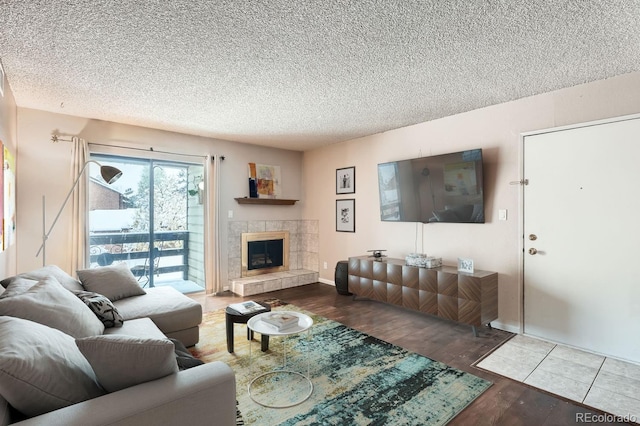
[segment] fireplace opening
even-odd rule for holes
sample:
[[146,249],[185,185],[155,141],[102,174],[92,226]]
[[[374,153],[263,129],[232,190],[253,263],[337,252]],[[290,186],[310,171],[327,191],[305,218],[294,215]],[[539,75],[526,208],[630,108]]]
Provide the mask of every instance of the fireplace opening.
[[244,233],[241,234],[242,267],[241,272],[241,277],[248,277],[262,274],[289,271],[289,231],[266,231],[268,232]]
[[248,241],[248,270],[253,270],[257,269],[278,267],[283,265],[283,239],[278,239],[276,240],[254,241]]

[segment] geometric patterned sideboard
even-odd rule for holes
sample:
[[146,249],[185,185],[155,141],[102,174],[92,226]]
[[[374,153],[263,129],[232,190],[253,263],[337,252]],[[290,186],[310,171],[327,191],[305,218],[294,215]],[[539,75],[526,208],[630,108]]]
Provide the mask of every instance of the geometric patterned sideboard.
[[446,266],[430,269],[406,265],[403,259],[384,258],[380,260],[373,260],[370,256],[349,257],[348,270],[348,290],[355,295],[400,306],[473,326],[473,332],[477,335],[476,326],[487,325],[498,318],[498,274],[494,272],[476,270],[473,274],[458,272],[457,268]]

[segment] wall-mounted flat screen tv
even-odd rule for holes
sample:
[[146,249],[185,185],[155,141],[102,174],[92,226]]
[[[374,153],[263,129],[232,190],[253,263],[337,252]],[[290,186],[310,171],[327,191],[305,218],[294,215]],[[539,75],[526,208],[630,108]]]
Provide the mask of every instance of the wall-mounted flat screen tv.
[[380,213],[382,221],[423,222],[485,223],[484,208],[483,165],[481,148],[459,152],[391,162],[378,164],[378,177],[380,201]]

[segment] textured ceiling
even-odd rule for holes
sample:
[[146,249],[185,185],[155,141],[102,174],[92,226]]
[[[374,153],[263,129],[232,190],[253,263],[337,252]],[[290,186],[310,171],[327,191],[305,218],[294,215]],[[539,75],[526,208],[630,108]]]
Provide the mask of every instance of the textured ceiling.
[[640,70],[640,1],[562,0],[513,1],[447,0],[420,1],[396,0],[313,0],[296,2],[289,0],[162,1],[62,0],[0,0],[0,57],[18,106],[186,133],[297,150],[305,150],[511,100]]

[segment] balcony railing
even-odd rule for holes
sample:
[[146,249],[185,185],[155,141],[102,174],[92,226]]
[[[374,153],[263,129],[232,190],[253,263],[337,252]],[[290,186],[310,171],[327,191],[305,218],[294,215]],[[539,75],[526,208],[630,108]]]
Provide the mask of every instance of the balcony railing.
[[[90,235],[90,260],[92,264],[104,265],[124,261],[130,263],[131,268],[134,264],[140,264],[139,260],[150,259],[150,233],[136,232],[125,232],[123,233],[103,233]],[[189,231],[160,231],[154,233],[154,258],[161,258],[176,257],[180,260],[174,264],[164,265],[160,263],[152,264],[151,271],[154,275],[177,272],[182,272],[184,281],[188,279],[188,269]],[[133,268],[132,271],[137,277],[150,272],[144,268]]]

